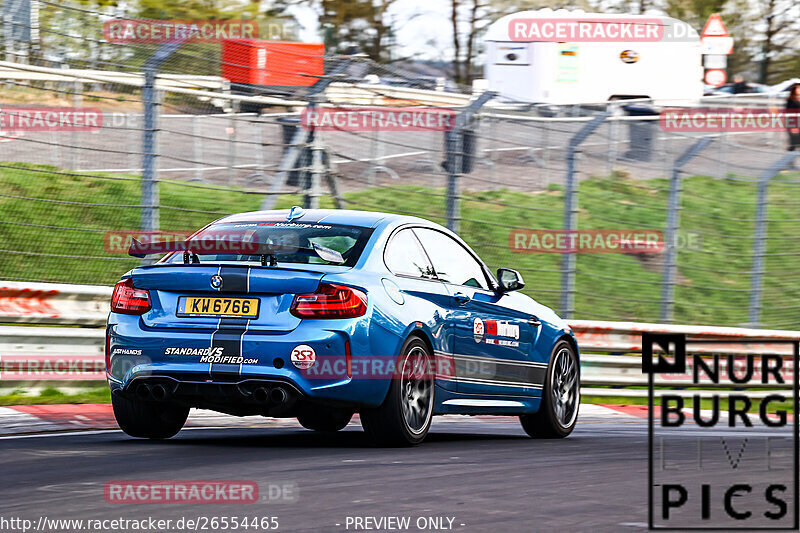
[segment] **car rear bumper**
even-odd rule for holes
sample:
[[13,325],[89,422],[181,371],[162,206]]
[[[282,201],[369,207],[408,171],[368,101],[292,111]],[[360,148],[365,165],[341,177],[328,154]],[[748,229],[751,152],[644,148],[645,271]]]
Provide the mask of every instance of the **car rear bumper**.
[[[217,360],[209,348],[216,344],[211,338],[219,332],[164,329],[156,330],[144,327],[138,317],[112,314],[107,330],[110,356],[108,376],[111,391],[115,394],[148,396],[142,386],[150,388],[148,400],[155,400],[152,387],[161,386],[168,397],[191,405],[227,411],[219,407],[264,407],[257,411],[265,414],[277,405],[305,401],[373,408],[383,402],[392,376],[355,376],[348,372],[348,358],[394,360],[394,354],[374,355],[384,350],[375,349],[368,333],[369,321],[364,319],[319,321],[305,320],[291,332],[243,332],[237,342],[225,344]],[[317,356],[314,366],[307,369],[297,368],[290,357],[294,349],[303,345],[311,347]],[[279,391],[269,400],[272,389],[282,389],[290,398],[285,402],[278,402]],[[258,388],[266,389],[267,401],[263,400],[263,392],[255,393]],[[237,365],[237,359],[221,359],[228,356],[240,358]]]

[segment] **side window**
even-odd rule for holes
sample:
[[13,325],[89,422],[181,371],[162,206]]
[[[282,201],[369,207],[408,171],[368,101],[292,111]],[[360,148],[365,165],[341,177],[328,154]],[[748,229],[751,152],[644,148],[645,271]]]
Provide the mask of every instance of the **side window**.
[[428,254],[439,279],[455,285],[463,285],[488,289],[488,285],[483,268],[467,250],[460,244],[447,235],[438,231],[424,228],[415,228],[414,230]]
[[413,232],[409,229],[405,229],[400,231],[394,235],[388,244],[384,256],[385,262],[390,271],[396,274],[418,277],[433,277],[433,271],[429,261]]

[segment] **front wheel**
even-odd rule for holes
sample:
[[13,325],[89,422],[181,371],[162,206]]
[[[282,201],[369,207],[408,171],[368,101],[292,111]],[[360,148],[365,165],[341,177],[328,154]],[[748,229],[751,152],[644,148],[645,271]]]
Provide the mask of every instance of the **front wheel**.
[[112,393],[112,405],[115,417],[120,428],[127,434],[133,437],[156,439],[168,439],[178,433],[183,426],[188,416],[189,408],[181,405],[163,402],[148,402],[130,399]]
[[535,438],[562,438],[568,436],[573,430],[576,424],[580,401],[579,362],[576,352],[567,341],[560,341],[555,348],[549,364],[540,407],[538,412],[520,416],[521,424],[528,435]]
[[360,414],[363,428],[373,441],[380,445],[391,446],[405,446],[418,444],[423,441],[431,425],[434,402],[434,379],[431,371],[432,365],[432,355],[426,344],[419,337],[410,337],[403,346],[398,361],[399,375],[393,378],[386,399],[378,408],[362,410]]

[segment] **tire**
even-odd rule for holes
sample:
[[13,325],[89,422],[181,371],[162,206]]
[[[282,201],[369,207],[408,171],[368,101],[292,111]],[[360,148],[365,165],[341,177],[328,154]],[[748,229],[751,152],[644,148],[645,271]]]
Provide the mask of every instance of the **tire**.
[[579,362],[574,348],[566,341],[562,340],[556,344],[549,363],[539,411],[535,413],[520,416],[521,425],[528,435],[534,438],[564,438],[572,432],[576,424],[580,401],[580,377]]
[[427,434],[431,424],[435,394],[433,377],[430,371],[433,357],[427,345],[418,337],[412,336],[404,343],[398,358],[398,374],[392,379],[387,396],[383,403],[377,408],[362,410],[360,414],[362,426],[370,438],[377,444],[383,446],[409,446],[421,443]]
[[353,415],[353,411],[338,409],[327,408],[320,406],[308,406],[298,413],[297,419],[304,428],[314,431],[332,433],[340,430],[347,426]]
[[114,394],[112,398],[112,404],[115,417],[120,428],[127,434],[133,437],[155,439],[167,439],[178,433],[183,426],[188,416],[189,408],[176,404],[164,402],[148,402],[130,399]]

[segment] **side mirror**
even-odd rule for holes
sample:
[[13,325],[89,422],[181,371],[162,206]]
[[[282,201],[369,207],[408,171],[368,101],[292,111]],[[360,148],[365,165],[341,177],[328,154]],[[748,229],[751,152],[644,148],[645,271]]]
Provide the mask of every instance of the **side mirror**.
[[523,279],[519,272],[515,270],[506,268],[499,268],[497,271],[497,277],[500,287],[500,292],[509,292],[519,290],[523,288],[525,284]]

